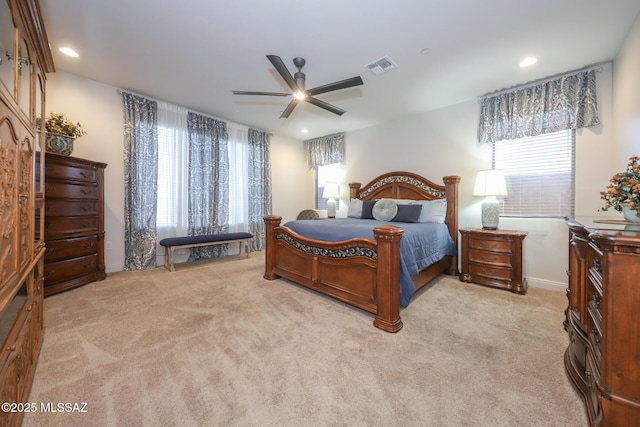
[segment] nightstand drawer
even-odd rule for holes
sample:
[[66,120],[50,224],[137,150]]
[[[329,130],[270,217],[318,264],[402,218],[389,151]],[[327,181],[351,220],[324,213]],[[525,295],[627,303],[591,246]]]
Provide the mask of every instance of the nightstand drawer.
[[512,255],[503,253],[496,253],[472,249],[469,252],[469,261],[471,262],[491,265],[492,266],[497,266],[510,267],[512,264]]
[[501,240],[494,240],[483,238],[479,238],[469,237],[469,249],[476,249],[484,251],[488,251],[503,252],[510,253],[512,248],[511,241]]
[[507,268],[501,268],[489,266],[488,265],[469,263],[469,273],[473,276],[483,277],[491,279],[508,281],[511,280],[512,270]]

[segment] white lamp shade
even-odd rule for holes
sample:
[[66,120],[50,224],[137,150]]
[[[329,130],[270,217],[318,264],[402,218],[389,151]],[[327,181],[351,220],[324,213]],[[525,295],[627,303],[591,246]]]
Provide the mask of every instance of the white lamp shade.
[[338,198],[339,196],[339,187],[337,183],[326,183],[324,186],[322,197],[327,199]]
[[501,170],[489,169],[491,170],[484,170],[478,171],[473,192],[473,196],[504,196],[508,195],[505,181],[503,171]]

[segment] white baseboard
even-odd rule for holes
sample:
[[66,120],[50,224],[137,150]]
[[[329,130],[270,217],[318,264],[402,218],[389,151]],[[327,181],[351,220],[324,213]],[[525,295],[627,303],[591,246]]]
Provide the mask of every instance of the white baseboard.
[[526,277],[527,282],[529,286],[536,287],[553,290],[555,291],[566,292],[567,286],[568,288],[568,283],[564,282],[560,282],[547,280],[538,278]]

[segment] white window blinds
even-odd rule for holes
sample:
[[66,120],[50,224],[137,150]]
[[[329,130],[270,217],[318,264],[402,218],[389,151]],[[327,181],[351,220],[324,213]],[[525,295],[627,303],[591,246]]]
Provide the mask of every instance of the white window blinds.
[[574,175],[575,153],[575,130],[564,130],[562,131],[521,139],[498,141],[493,144],[493,167],[504,171],[508,193],[501,205],[501,216],[526,217],[562,217],[574,215]]

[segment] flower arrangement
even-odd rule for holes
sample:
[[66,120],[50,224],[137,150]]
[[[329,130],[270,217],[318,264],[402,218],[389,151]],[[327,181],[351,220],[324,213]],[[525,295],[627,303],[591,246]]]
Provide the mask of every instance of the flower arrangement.
[[601,210],[605,211],[612,207],[616,210],[622,212],[622,204],[628,204],[629,209],[636,210],[638,215],[640,211],[640,156],[629,157],[629,162],[625,171],[614,175],[611,180],[605,191],[601,191],[601,198],[606,201]]
[[[45,119],[45,128],[46,132],[51,133],[69,136],[73,138],[81,137],[87,133],[82,127],[81,123],[74,123],[68,119],[64,113],[52,113]],[[40,127],[40,117],[37,121],[37,126]]]

